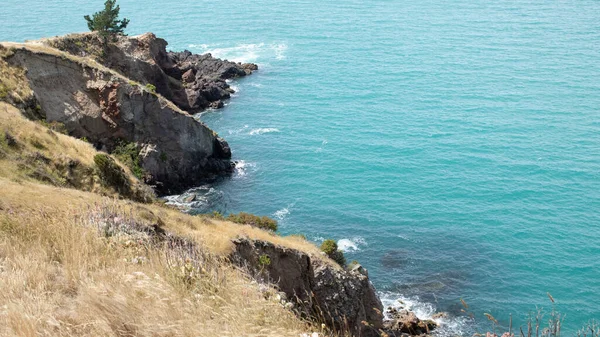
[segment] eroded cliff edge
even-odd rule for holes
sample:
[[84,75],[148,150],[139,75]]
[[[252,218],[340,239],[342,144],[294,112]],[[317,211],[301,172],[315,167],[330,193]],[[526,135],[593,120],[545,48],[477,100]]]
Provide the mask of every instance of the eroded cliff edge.
[[191,113],[196,113],[208,108],[223,108],[223,101],[230,98],[230,94],[234,92],[226,80],[247,76],[259,68],[256,64],[232,62],[215,58],[210,54],[198,55],[186,50],[182,52],[168,52],[166,48],[168,44],[166,40],[157,37],[151,33],[131,37],[127,36],[115,36],[113,41],[107,45],[103,45],[100,37],[92,32],[83,34],[74,34],[40,41],[47,45],[69,53],[73,55],[92,58],[103,65],[118,72],[135,81],[142,83],[149,83],[156,87],[157,92],[174,103],[180,108]]

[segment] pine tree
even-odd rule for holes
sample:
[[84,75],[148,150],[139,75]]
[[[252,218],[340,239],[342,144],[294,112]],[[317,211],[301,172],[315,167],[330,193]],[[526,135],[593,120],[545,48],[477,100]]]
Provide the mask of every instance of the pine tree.
[[94,13],[90,19],[89,15],[84,16],[90,30],[91,31],[96,31],[106,39],[110,34],[122,34],[124,30],[130,22],[126,17],[121,20],[118,19],[120,9],[120,5],[116,5],[116,0],[106,0],[104,10]]

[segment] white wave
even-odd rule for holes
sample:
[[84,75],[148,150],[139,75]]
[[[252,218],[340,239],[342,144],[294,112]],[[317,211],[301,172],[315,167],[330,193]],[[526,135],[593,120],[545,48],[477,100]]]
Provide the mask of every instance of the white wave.
[[275,52],[276,59],[281,60],[285,59],[285,53],[287,50],[287,45],[283,44],[277,44],[276,46],[275,44],[273,48]]
[[173,195],[164,197],[166,204],[174,206],[183,211],[188,211],[193,210],[202,213],[210,212],[218,207],[218,205],[222,204],[224,199],[224,192],[214,188],[209,185],[204,185],[189,190],[180,195]]
[[384,316],[386,320],[391,318],[388,312],[388,308],[393,308],[397,310],[401,310],[405,309],[414,312],[417,317],[422,320],[430,319],[434,321],[438,324],[438,328],[434,332],[433,336],[462,336],[470,334],[469,323],[470,318],[464,317],[454,317],[450,316],[440,317],[432,317],[437,313],[437,309],[434,304],[420,301],[419,297],[407,297],[391,292],[380,292],[379,295],[384,308]]
[[250,169],[255,169],[257,165],[253,163],[249,163],[243,160],[241,160],[236,163],[235,168],[235,176],[239,177],[243,177],[247,175],[247,174]]
[[287,206],[273,213],[273,217],[277,219],[277,220],[281,222],[285,220],[286,218],[291,212],[296,203],[297,202],[294,202],[287,205]]
[[280,130],[276,128],[257,128],[259,129],[254,129],[249,132],[249,135],[259,135],[267,133],[271,133],[280,132]]
[[290,210],[287,208],[283,208],[273,213],[273,217],[281,221],[281,220],[285,219],[286,216],[290,214]]
[[337,243],[338,247],[341,251],[346,252],[358,251],[360,250],[360,246],[366,246],[367,244],[363,237],[355,237],[351,239],[340,239]]
[[326,238],[319,236],[314,236],[316,237],[312,237],[312,241],[313,241],[320,244],[321,243],[326,240],[324,239]]
[[240,86],[234,81],[230,79],[227,79],[226,82],[235,93],[231,95],[235,97],[240,90]]
[[262,43],[257,43],[253,44],[239,44],[235,46],[231,46],[223,47],[219,45],[194,44],[190,44],[189,47],[192,51],[204,54],[209,53],[213,56],[218,58],[225,59],[235,62],[241,62],[243,63],[263,61],[271,59],[282,60],[286,58],[286,54],[288,47],[285,43],[274,43],[270,44]]
[[189,44],[188,47],[192,49],[198,48],[207,49],[208,47],[208,45],[206,44]]
[[239,134],[246,131],[249,127],[248,125],[244,125],[242,128],[234,130],[228,130],[229,135]]

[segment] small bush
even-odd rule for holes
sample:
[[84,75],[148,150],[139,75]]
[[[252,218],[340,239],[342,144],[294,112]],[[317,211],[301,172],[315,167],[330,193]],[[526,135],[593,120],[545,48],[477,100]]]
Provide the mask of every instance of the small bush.
[[217,211],[212,211],[214,212],[210,214],[210,218],[211,217],[218,220],[224,220],[225,218],[222,213],[221,213]]
[[346,261],[344,255],[342,251],[338,249],[338,245],[337,244],[334,240],[328,239],[323,242],[320,248],[327,256],[336,262],[342,267],[346,265]]
[[229,221],[241,224],[245,224],[249,225],[266,230],[274,232],[278,230],[277,221],[268,217],[264,216],[260,217],[255,215],[243,212],[236,214],[230,214],[227,218]]
[[159,159],[160,157],[160,160],[164,163],[165,161],[166,163],[168,158],[166,153],[165,152],[161,152]]
[[137,144],[133,143],[129,143],[122,141],[114,149],[111,154],[115,156],[118,160],[128,167],[131,171],[138,179],[142,179],[146,174],[145,170],[141,166],[139,154],[139,150]]
[[270,265],[271,264],[271,260],[269,256],[265,254],[264,254],[259,257],[259,264],[261,268],[264,268]]
[[104,185],[112,187],[120,193],[125,194],[130,194],[130,185],[125,172],[116,162],[113,158],[105,154],[98,154],[94,156],[94,161],[98,169],[99,175]]
[[151,84],[146,84],[145,86],[147,90],[151,92],[152,93],[156,93],[156,86],[155,86]]
[[[54,121],[52,122],[48,122],[44,119],[43,119],[38,122],[41,124],[45,127],[53,131],[64,134],[68,134],[68,132],[66,126],[62,123]],[[36,110],[38,110],[37,108],[36,106]],[[41,111],[41,107],[39,110]]]

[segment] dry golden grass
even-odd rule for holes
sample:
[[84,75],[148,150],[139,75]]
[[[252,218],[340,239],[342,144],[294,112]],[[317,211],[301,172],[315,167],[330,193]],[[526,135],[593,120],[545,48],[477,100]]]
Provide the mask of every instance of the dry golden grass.
[[[202,268],[212,272],[204,274],[199,273],[192,283],[182,281],[184,266],[172,263],[164,249],[137,243],[136,237],[125,235],[102,237],[94,226],[85,226],[90,213],[99,204],[107,204],[119,214],[131,214],[135,217],[148,217],[143,212],[150,212],[161,217],[169,227],[179,220],[178,229],[192,233],[187,223],[195,227],[201,219],[177,213],[178,217],[171,219],[171,210],[123,201],[114,201],[89,193],[24,182],[20,184],[0,178],[0,293],[0,335],[35,336],[297,336],[311,328],[277,302],[264,297],[274,290],[262,290],[244,274],[215,255],[203,260]],[[213,231],[223,225],[233,232],[236,225],[220,223],[212,225],[200,225],[202,230]],[[253,229],[238,228],[252,233]]]
[[[26,119],[17,108],[4,102],[0,102],[0,176],[17,181],[38,181],[58,186],[72,187],[83,190],[92,191],[107,195],[117,195],[113,188],[107,187],[102,185],[95,169],[94,156],[99,153],[89,143],[52,131],[40,123]],[[125,166],[121,165],[124,169],[133,189],[140,192],[140,195],[146,193],[150,195],[148,188],[142,185]]]

